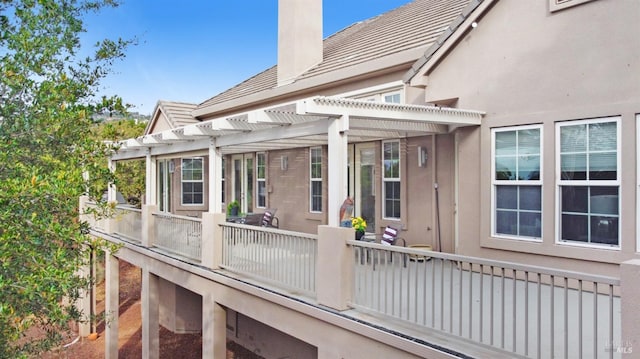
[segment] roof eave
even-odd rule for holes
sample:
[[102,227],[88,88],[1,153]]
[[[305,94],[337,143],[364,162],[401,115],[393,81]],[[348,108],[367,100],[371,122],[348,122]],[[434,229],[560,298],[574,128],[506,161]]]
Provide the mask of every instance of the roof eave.
[[192,113],[194,117],[202,119],[215,116],[220,113],[236,111],[294,95],[305,94],[312,90],[337,84],[356,80],[365,75],[384,74],[408,68],[424,53],[426,47],[421,47],[386,56],[362,63],[315,76],[301,79],[288,85],[276,87],[268,90],[238,98],[217,104],[195,109]]
[[423,86],[424,84],[422,77],[427,75],[455,46],[468,32],[472,28],[472,24],[480,19],[498,0],[473,0],[469,4],[458,18],[453,21],[450,25],[434,44],[432,44],[412,66],[410,70],[403,76],[403,81],[413,86]]

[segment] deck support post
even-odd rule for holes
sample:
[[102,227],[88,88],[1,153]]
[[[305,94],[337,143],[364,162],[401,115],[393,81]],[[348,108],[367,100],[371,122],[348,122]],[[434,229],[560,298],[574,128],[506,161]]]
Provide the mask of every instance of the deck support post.
[[105,250],[105,311],[106,315],[105,340],[105,358],[110,359],[118,359],[118,353],[119,299],[119,262],[118,258],[114,256],[107,250]]
[[151,272],[144,265],[142,268],[142,353],[142,358],[153,359],[159,358],[159,277]]
[[351,228],[346,228],[322,225],[318,227],[318,258],[316,284],[317,286],[317,299],[320,304],[339,310],[345,310],[349,308],[348,304],[351,299],[352,277],[352,268],[354,261],[354,257],[352,247],[347,245],[345,241],[355,238],[355,231]]

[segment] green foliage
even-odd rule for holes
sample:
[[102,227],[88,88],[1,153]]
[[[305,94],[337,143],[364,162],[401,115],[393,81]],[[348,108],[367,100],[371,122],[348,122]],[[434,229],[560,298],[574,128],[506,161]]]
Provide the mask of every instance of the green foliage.
[[[144,159],[126,162],[119,162],[116,167],[115,182],[117,189],[124,197],[131,204],[139,205],[141,198],[145,191],[145,178],[146,172]],[[143,136],[146,124],[132,119],[125,119],[115,121],[108,121],[100,123],[94,128],[94,134],[98,140],[115,142],[121,140]],[[119,113],[126,115],[126,111]],[[106,160],[104,164],[106,167]]]
[[[16,358],[33,356],[58,344],[69,321],[81,318],[72,304],[91,279],[78,275],[78,268],[87,262],[90,248],[101,248],[103,244],[91,241],[86,223],[78,221],[78,197],[87,192],[98,199],[104,189],[104,184],[113,179],[104,166],[109,148],[91,135],[92,117],[97,107],[90,102],[101,79],[107,74],[113,61],[123,56],[124,50],[131,42],[120,40],[107,40],[96,44],[95,55],[79,59],[80,46],[79,35],[83,30],[82,18],[88,12],[116,5],[112,0],[1,0],[0,5],[0,189],[0,307],[0,358]],[[25,335],[33,326],[45,333],[41,338],[26,340]],[[90,173],[91,183],[82,179],[85,172]]]

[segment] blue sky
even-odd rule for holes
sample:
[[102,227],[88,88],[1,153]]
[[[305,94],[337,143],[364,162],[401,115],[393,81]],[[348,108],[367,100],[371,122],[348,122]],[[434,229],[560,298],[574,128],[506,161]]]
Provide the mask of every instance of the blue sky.
[[[277,0],[185,0],[180,2],[165,0],[123,0],[123,4],[115,9],[108,9],[87,18],[85,24],[88,31],[84,39],[94,42],[100,38],[137,37],[140,44],[129,49],[126,58],[114,66],[114,73],[102,82],[101,94],[110,95],[119,94],[126,102],[136,106],[131,110],[150,115],[158,100],[166,100],[199,103],[275,64],[277,60]],[[323,0],[323,30],[326,37],[358,21],[364,20],[410,2],[410,0]]]

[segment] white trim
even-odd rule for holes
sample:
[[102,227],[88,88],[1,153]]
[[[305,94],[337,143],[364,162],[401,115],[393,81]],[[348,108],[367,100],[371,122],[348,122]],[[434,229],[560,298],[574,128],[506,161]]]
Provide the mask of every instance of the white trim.
[[[205,203],[205,184],[204,161],[204,157],[181,157],[180,160],[180,202],[181,206],[187,207],[198,206],[203,206]],[[202,183],[202,203],[184,203],[184,190],[183,183]],[[202,180],[184,180],[183,176],[184,166],[184,160],[187,159],[192,161],[196,160],[200,160],[201,164],[201,172]]]
[[[401,209],[400,217],[386,217],[386,190],[385,186],[386,182],[395,182],[400,183],[400,207],[402,210],[402,200],[403,196],[402,191],[402,166],[401,164],[403,159],[402,156],[402,144],[400,140],[396,139],[392,140],[386,140],[382,141],[381,150],[381,164],[382,190],[381,188],[382,196],[382,218],[386,220],[401,220],[403,214]],[[385,167],[385,143],[398,143],[398,177],[386,178]]]
[[[323,181],[322,172],[322,158],[323,160],[322,151],[322,147],[320,146],[309,147],[309,209],[309,213],[322,213],[322,200],[320,204],[321,208],[321,211],[313,210],[313,183],[318,181],[321,185],[321,200],[322,198],[322,185]],[[314,149],[320,151],[320,177],[313,177],[313,153]]]
[[[491,128],[491,211],[490,215],[491,221],[491,233],[492,237],[539,243],[543,241],[542,234],[544,231],[544,189],[543,185],[544,151],[543,145],[544,141],[543,136],[543,126],[540,124],[532,124],[534,125],[513,126],[497,128]],[[498,234],[496,231],[496,186],[504,185],[520,187],[523,186],[540,186],[541,204],[540,211],[541,221],[540,237],[514,236],[515,235]],[[495,178],[496,168],[495,160],[496,156],[495,150],[496,140],[496,133],[501,132],[509,132],[513,131],[517,132],[531,129],[535,129],[539,130],[540,141],[539,142],[540,157],[539,176],[539,180],[498,180]],[[521,212],[518,209],[518,214]]]
[[640,252],[640,195],[640,146],[637,144],[640,144],[640,114],[636,114],[636,210],[636,247],[635,249],[636,253]]
[[[621,175],[621,116],[611,116],[595,118],[564,121],[555,123],[555,145],[556,149],[555,158],[556,163],[555,170],[555,210],[556,214],[555,235],[555,244],[592,248],[616,250],[621,250],[621,240],[620,229],[622,228],[623,218],[620,206],[622,196]],[[562,215],[561,208],[562,186],[578,186],[595,187],[602,186],[618,188],[618,240],[617,245],[586,242],[581,242],[561,240],[561,231]],[[596,181],[588,180],[568,180],[562,181],[560,177],[561,171],[561,128],[565,127],[585,124],[587,125],[595,123],[607,123],[610,122],[616,122],[616,180],[602,180]],[[586,170],[588,174],[588,168]]]

